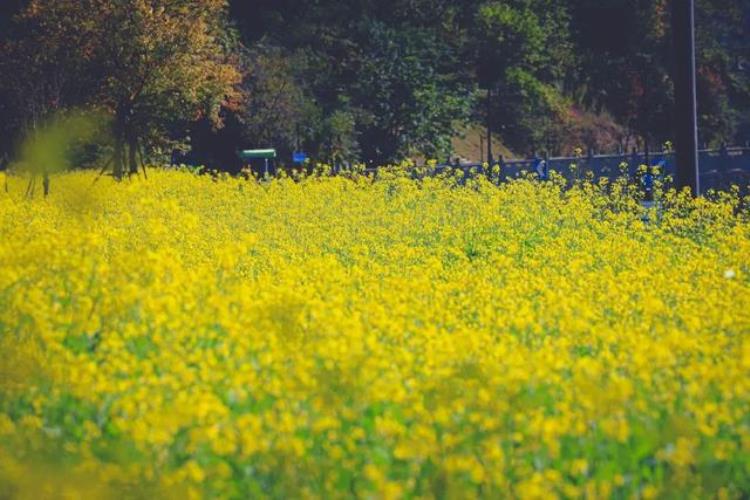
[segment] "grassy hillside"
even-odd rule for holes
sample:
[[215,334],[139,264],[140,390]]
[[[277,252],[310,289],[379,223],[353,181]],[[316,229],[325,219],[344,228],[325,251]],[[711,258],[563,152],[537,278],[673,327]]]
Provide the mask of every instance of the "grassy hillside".
[[[487,161],[486,129],[479,125],[474,124],[469,126],[460,132],[457,136],[452,139],[453,157],[457,157],[474,162]],[[507,159],[512,158],[516,158],[516,155],[504,146],[500,137],[493,134],[493,154],[496,158],[500,155]]]

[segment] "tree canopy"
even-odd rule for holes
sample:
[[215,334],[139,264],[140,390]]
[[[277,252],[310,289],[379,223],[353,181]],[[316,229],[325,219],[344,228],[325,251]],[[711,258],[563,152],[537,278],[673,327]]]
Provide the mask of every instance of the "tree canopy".
[[[226,24],[226,2],[222,0],[163,0],[114,2],[110,0],[31,0],[17,17],[18,37],[10,42],[11,51],[5,59],[16,68],[15,97],[32,108],[42,106],[42,112],[22,113],[21,120],[35,120],[50,107],[85,105],[108,112],[112,118],[114,176],[122,177],[127,162],[130,173],[137,171],[137,156],[143,143],[153,147],[166,142],[171,131],[204,115],[220,126],[220,108],[233,106],[239,96],[235,87],[240,81],[239,72],[232,60],[230,41],[224,31]],[[41,90],[27,90],[29,84]]]
[[[451,153],[452,140],[467,125],[482,124],[520,156],[543,150],[560,154],[576,148],[655,147],[672,138],[672,44],[668,0],[355,0],[348,2],[328,0],[12,0],[0,5],[0,113],[0,150],[11,154],[16,140],[60,110],[92,107],[110,116],[111,145],[107,148],[117,176],[136,170],[139,155],[164,159],[175,147],[191,150],[193,157],[217,167],[230,167],[235,149],[274,146],[287,161],[296,149],[331,162],[366,161],[381,163],[419,156],[443,158]],[[698,84],[701,143],[746,142],[750,135],[750,1],[698,0]]]

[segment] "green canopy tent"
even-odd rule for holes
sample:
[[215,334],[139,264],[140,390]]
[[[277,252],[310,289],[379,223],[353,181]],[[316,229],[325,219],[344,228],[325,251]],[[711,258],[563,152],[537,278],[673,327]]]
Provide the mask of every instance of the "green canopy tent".
[[268,177],[271,173],[275,174],[276,167],[274,161],[277,157],[277,153],[275,149],[250,149],[238,151],[238,155],[245,165],[248,165],[255,172],[259,174],[261,173],[260,168],[261,161],[262,159],[263,171],[263,176]]

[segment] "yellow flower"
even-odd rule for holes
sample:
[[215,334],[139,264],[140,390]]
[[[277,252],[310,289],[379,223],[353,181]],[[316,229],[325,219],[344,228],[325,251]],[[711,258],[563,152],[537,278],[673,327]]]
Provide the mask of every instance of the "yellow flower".
[[[155,169],[146,181],[117,184],[84,171],[55,176],[49,199],[23,201],[22,178],[8,176],[9,194],[0,198],[0,477],[14,488],[68,475],[71,483],[101,485],[101,497],[123,484],[148,484],[147,496],[235,496],[250,493],[295,498],[421,498],[436,495],[534,498],[625,495],[658,496],[664,487],[679,498],[732,495],[704,475],[742,470],[750,442],[746,421],[749,405],[750,331],[750,221],[735,192],[693,200],[681,193],[659,191],[659,215],[646,224],[641,220],[639,187],[624,179],[578,182],[571,188],[561,174],[544,183],[524,178],[498,185],[483,177],[459,184],[454,171],[414,182],[411,164],[381,170],[376,181],[356,173],[347,177],[303,176],[262,182]],[[65,454],[59,475],[34,457],[56,456]],[[641,465],[657,459],[659,475]],[[69,491],[89,498],[80,486]]]

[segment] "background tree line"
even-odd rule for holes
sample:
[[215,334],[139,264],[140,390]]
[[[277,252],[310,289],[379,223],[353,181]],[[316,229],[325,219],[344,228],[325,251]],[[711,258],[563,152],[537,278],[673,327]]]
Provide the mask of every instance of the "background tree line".
[[[656,146],[672,138],[671,34],[669,0],[234,0],[5,0],[0,7],[0,155],[14,155],[21,140],[52,115],[70,109],[92,109],[107,119],[107,138],[85,150],[93,163],[110,162],[116,175],[136,171],[143,158],[166,161],[175,149],[186,153],[188,160],[217,167],[237,168],[236,149],[275,146],[287,162],[293,150],[304,150],[315,158],[333,162],[362,161],[381,163],[417,156],[443,158],[452,154],[451,141],[469,123],[491,128],[505,145],[521,156],[538,150],[564,154],[576,147],[604,149]],[[750,136],[750,1],[698,0],[699,118],[702,142],[712,144],[745,142]]]

